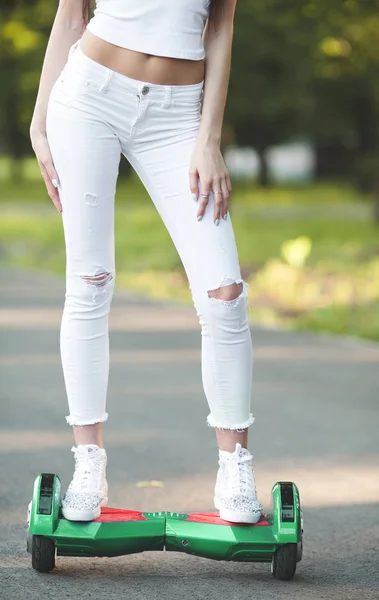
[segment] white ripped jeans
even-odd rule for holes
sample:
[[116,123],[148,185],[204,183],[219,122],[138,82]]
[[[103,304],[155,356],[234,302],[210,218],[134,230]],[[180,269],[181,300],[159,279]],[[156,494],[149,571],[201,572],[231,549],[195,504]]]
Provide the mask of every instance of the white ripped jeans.
[[[65,418],[70,425],[84,425],[107,421],[106,402],[109,367],[108,319],[115,281],[114,233],[114,198],[120,158],[123,153],[141,179],[157,209],[175,245],[187,274],[202,333],[202,375],[204,390],[210,409],[207,421],[210,426],[228,429],[244,429],[254,421],[250,411],[252,384],[252,347],[247,315],[247,285],[242,281],[232,224],[229,217],[216,226],[213,219],[213,195],[201,222],[196,219],[197,207],[189,187],[189,165],[200,123],[200,107],[203,84],[172,86],[153,84],[132,79],[113,71],[90,59],[74,44],[66,65],[51,92],[47,115],[47,137],[60,182],[59,188],[66,248],[66,292],[60,339],[62,362],[70,414]],[[241,295],[231,302],[209,298],[208,291],[234,283],[243,283]]]

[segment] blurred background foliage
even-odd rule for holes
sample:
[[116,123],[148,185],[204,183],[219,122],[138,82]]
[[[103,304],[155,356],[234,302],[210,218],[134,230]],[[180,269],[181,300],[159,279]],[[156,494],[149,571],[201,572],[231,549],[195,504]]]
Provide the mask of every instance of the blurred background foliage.
[[[223,137],[223,149],[233,146],[254,148],[259,158],[258,177],[233,178],[234,191],[231,207],[244,277],[249,283],[252,317],[265,324],[320,330],[379,339],[379,0],[238,0],[231,76]],[[58,3],[50,0],[0,0],[0,180],[2,209],[0,258],[7,262],[64,272],[64,249],[60,218],[49,205],[30,146],[29,129],[45,48]],[[177,254],[139,181],[124,162],[116,202],[117,282],[159,297],[176,297],[189,302],[189,291]],[[314,180],[296,185],[278,185],[272,180],[267,158],[270,148],[294,140],[306,140],[312,144],[315,156]]]

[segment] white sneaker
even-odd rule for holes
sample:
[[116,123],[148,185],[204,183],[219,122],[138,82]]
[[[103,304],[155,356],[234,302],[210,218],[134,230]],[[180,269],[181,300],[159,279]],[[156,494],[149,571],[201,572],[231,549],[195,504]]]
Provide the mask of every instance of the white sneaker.
[[259,521],[262,513],[262,507],[256,497],[256,491],[252,461],[253,457],[247,449],[242,448],[241,444],[237,443],[234,453],[219,450],[219,468],[215,486],[214,505],[220,512],[220,518],[229,522],[242,523],[255,523]]
[[101,512],[101,506],[106,506],[108,499],[108,487],[106,479],[106,473],[107,457],[105,449],[95,444],[85,444],[70,448],[74,452],[75,460],[75,471],[72,479],[62,500],[62,513],[65,518],[69,520],[88,521],[98,518]]

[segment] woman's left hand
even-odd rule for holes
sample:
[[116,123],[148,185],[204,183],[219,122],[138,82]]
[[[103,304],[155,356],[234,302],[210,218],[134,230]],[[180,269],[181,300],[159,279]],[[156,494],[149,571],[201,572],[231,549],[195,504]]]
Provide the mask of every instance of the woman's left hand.
[[205,144],[197,142],[191,158],[189,175],[190,183],[190,187],[194,200],[199,200],[199,179],[200,181],[200,200],[197,215],[198,220],[202,219],[209,201],[209,196],[212,191],[214,195],[214,221],[215,225],[219,224],[221,218],[226,219],[228,211],[228,202],[230,198],[232,189],[229,175],[222,155],[218,144]]

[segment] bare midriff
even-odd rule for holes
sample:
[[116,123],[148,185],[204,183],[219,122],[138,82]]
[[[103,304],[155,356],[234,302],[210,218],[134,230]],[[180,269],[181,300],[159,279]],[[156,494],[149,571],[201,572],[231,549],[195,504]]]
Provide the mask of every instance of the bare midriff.
[[86,29],[80,41],[81,49],[88,57],[114,71],[134,79],[161,85],[189,85],[199,83],[204,79],[205,65],[204,60],[195,61],[151,55],[131,50],[114,45],[97,37]]

